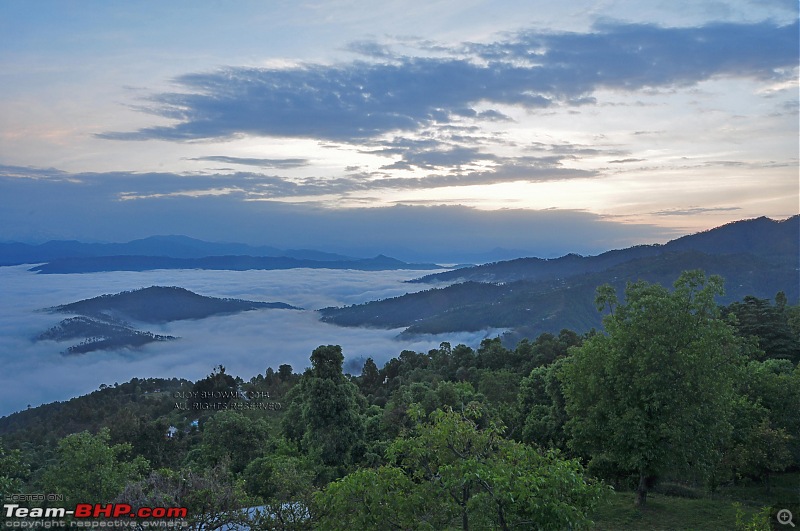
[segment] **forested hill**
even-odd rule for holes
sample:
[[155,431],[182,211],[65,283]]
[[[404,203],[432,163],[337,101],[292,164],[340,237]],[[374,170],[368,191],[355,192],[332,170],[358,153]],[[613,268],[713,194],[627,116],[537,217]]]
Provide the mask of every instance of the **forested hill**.
[[734,222],[706,231],[678,238],[663,245],[643,245],[620,250],[614,250],[595,256],[583,256],[571,254],[556,259],[524,258],[487,264],[429,275],[410,281],[427,283],[440,282],[469,281],[498,283],[525,280],[543,281],[602,271],[629,261],[673,252],[696,251],[711,255],[750,254],[772,262],[797,261],[800,251],[800,216],[794,216],[786,220],[776,221],[765,217]]
[[31,408],[0,418],[0,434],[6,442],[19,440],[35,446],[53,442],[71,433],[87,430],[95,432],[102,427],[119,427],[122,421],[141,419],[151,421],[175,415],[173,393],[191,388],[194,383],[188,380],[175,378],[168,379],[154,378],[143,379],[133,378],[130,382],[111,385],[101,385],[99,390],[63,402],[59,401]]
[[280,309],[299,309],[285,303],[249,301],[236,299],[206,297],[179,287],[150,286],[151,287],[109,295],[104,295],[51,308],[50,311],[61,313],[72,313],[92,317],[112,317],[150,323],[161,323],[178,320],[199,319],[215,315],[267,308]]
[[[389,299],[341,308],[320,309],[324,321],[344,326],[368,326],[386,328],[405,328],[405,334],[440,333],[498,328],[508,329],[505,339],[510,345],[524,337],[534,337],[543,332],[555,333],[564,328],[584,332],[601,326],[601,316],[594,306],[595,288],[607,282],[621,291],[627,282],[643,280],[668,286],[682,271],[698,269],[724,277],[726,293],[718,302],[725,304],[750,296],[770,300],[782,290],[791,304],[797,304],[800,294],[798,240],[796,236],[800,217],[796,216],[787,221],[776,222],[762,218],[729,225],[703,233],[679,239],[662,246],[641,246],[587,258],[571,255],[555,260],[521,259],[427,277],[445,280],[451,277],[466,278],[466,282]],[[741,251],[751,245],[760,252],[755,254]],[[704,253],[692,247],[704,248]]]
[[281,302],[265,302],[207,297],[179,287],[152,286],[146,288],[109,295],[105,295],[45,309],[50,312],[78,315],[66,319],[40,334],[36,339],[40,341],[54,341],[59,342],[81,340],[61,352],[67,355],[80,354],[100,350],[134,349],[155,341],[170,341],[178,338],[135,329],[128,321],[147,323],[164,323],[177,320],[200,319],[216,315],[221,315],[261,309],[300,309]]

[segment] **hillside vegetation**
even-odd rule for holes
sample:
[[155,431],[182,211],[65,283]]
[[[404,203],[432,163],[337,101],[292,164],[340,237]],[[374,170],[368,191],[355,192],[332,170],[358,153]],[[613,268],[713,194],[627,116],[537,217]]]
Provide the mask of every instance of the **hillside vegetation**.
[[246,381],[218,366],[202,380],[138,379],[106,386],[89,395],[0,417],[0,485],[5,493],[63,493],[66,507],[75,502],[187,507],[189,529],[222,529],[237,525],[266,530],[388,529],[496,529],[699,529],[770,530],[781,508],[800,513],[797,496],[800,474],[800,306],[790,304],[782,290],[771,300],[748,296],[724,306],[717,304],[724,280],[695,270],[682,273],[670,288],[643,281],[629,283],[622,292],[607,284],[595,287],[595,310],[604,313],[602,331],[545,333],[508,348],[497,338],[483,340],[478,349],[445,343],[427,352],[404,351],[379,367],[368,357],[358,376],[343,373],[342,347],[322,344],[310,354],[310,367],[298,375],[291,366],[270,367]]
[[763,218],[735,223],[673,241],[662,246],[640,246],[592,257],[568,256],[551,260],[527,258],[450,271],[421,278],[415,282],[458,281],[453,285],[347,307],[320,309],[323,321],[344,326],[363,326],[385,328],[405,328],[404,334],[443,333],[465,330],[474,331],[491,328],[508,329],[505,339],[507,345],[513,345],[522,338],[569,328],[582,333],[601,326],[601,317],[594,309],[594,288],[606,282],[621,291],[628,282],[642,280],[667,286],[683,271],[697,268],[726,278],[726,289],[719,301],[727,303],[749,296],[767,299],[782,290],[792,304],[797,304],[800,294],[800,215],[784,221],[777,222]]

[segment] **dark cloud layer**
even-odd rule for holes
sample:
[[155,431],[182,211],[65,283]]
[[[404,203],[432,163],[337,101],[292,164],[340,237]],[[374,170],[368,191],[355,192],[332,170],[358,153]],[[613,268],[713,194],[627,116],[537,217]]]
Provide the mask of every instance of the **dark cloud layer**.
[[[495,259],[490,255],[494,248],[517,249],[529,254],[546,257],[575,252],[587,254],[641,243],[662,241],[678,234],[649,225],[617,223],[587,212],[566,210],[513,210],[485,211],[459,206],[407,206],[326,209],[312,203],[297,204],[247,200],[255,193],[247,190],[262,188],[279,190],[292,184],[280,178],[247,174],[190,177],[167,174],[70,174],[53,170],[32,170],[8,168],[0,179],[0,240],[90,239],[108,241],[124,241],[156,234],[181,234],[213,241],[238,241],[288,248],[313,248],[369,257],[383,252],[405,260],[455,262]],[[190,195],[194,189],[203,190],[205,195]],[[531,172],[527,164],[522,172]]]
[[718,207],[714,208],[692,207],[686,208],[678,208],[658,211],[653,213],[654,215],[661,216],[690,216],[712,212],[723,212],[741,210],[741,207]]
[[[340,177],[325,178],[315,177],[289,178],[277,175],[247,172],[208,174],[202,173],[186,174],[143,172],[68,173],[60,170],[16,167],[0,165],[0,186],[39,188],[48,186],[52,189],[63,186],[72,192],[83,190],[90,194],[103,195],[111,201],[180,196],[190,197],[227,195],[243,200],[265,200],[321,196],[331,194],[346,195],[381,190],[410,190],[491,184],[520,181],[537,182],[594,177],[598,172],[563,167],[562,162],[572,156],[555,155],[504,157],[483,154],[474,149],[455,148],[447,150],[410,150],[397,162],[382,169],[422,168],[434,172],[422,177],[393,177],[381,172],[364,173],[355,171]],[[492,165],[480,170],[460,167],[478,161],[491,161]]]
[[248,158],[224,156],[206,156],[188,159],[187,160],[216,162],[254,166],[266,168],[286,169],[307,166],[309,163],[309,159],[297,158],[275,159],[261,158]]
[[798,64],[797,22],[783,27],[766,22],[751,24],[722,23],[690,28],[666,28],[645,24],[600,24],[589,33],[553,33],[521,32],[491,44],[465,44],[459,47],[436,47],[445,57],[394,56],[384,44],[361,41],[349,48],[366,55],[367,60],[335,65],[310,64],[288,68],[228,68],[214,72],[185,74],[176,80],[182,91],[153,95],[145,111],[178,121],[175,125],[144,128],[136,132],[103,132],[102,138],[130,140],[143,139],[185,140],[222,138],[243,134],[309,138],[356,142],[394,131],[416,131],[424,127],[445,125],[461,118],[506,119],[499,111],[489,109],[480,114],[473,108],[479,103],[515,105],[530,109],[559,105],[594,104],[594,90],[608,88],[628,91],[656,87],[686,86],[715,77],[746,77],[778,80]]

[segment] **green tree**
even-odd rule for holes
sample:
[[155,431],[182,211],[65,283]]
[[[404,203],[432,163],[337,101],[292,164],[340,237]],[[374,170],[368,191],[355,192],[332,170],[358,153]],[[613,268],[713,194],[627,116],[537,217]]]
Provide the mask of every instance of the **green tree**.
[[375,394],[379,388],[382,382],[379,371],[373,359],[369,356],[366,360],[363,366],[359,380],[362,393],[366,396]]
[[28,478],[30,474],[30,468],[23,458],[22,453],[19,449],[11,450],[6,450],[0,438],[0,499],[5,499],[4,495],[22,492],[22,485]]
[[761,350],[761,355],[767,358],[787,359],[795,363],[800,362],[800,335],[793,331],[790,322],[790,313],[787,308],[787,297],[782,291],[775,296],[776,306],[771,305],[769,299],[761,299],[751,296],[747,296],[740,302],[734,302],[724,309],[726,315],[736,315],[735,327],[743,337],[755,337]]
[[[529,446],[505,439],[501,435],[501,427],[491,424],[480,430],[473,417],[480,415],[479,408],[467,408],[464,413],[436,410],[428,421],[419,424],[414,436],[396,439],[386,454],[393,465],[372,469],[362,469],[331,484],[314,499],[321,529],[488,529],[579,529],[589,525],[588,513],[601,498],[605,490],[602,486],[586,479],[578,461],[561,459],[555,452],[542,453]],[[418,420],[423,418],[423,412],[417,407],[412,413]]]
[[354,461],[353,450],[362,442],[364,435],[364,421],[362,413],[367,404],[356,386],[345,378],[342,372],[343,355],[340,346],[329,345],[319,347],[312,352],[311,359],[312,367],[286,397],[290,402],[282,422],[283,432],[286,438],[297,443],[303,451],[314,455],[326,466],[345,467]]
[[606,285],[598,289],[597,307],[610,306],[612,311],[604,320],[605,334],[595,334],[574,350],[560,374],[569,418],[567,428],[574,449],[588,456],[597,464],[604,463],[638,476],[636,504],[645,505],[649,485],[667,470],[709,473],[719,461],[719,441],[727,438],[731,430],[730,419],[734,397],[734,377],[740,358],[741,342],[730,325],[720,319],[714,296],[723,294],[723,280],[717,276],[706,278],[702,271],[683,272],[675,284],[672,292],[659,285],[643,282],[629,283],[625,291],[625,304],[618,304],[612,288]]
[[273,455],[259,458],[250,463],[243,474],[246,490],[251,494],[260,497],[262,508],[256,516],[254,524],[251,528],[276,530],[298,530],[311,529],[312,523],[308,509],[311,504],[314,474],[313,467],[304,459],[290,456]]
[[800,394],[800,366],[795,366],[789,360],[769,359],[762,362],[752,360],[743,368],[740,386],[741,396],[734,423],[735,435],[732,442],[729,461],[734,463],[734,471],[737,475],[763,479],[769,485],[770,474],[800,463]]
[[213,467],[225,459],[229,460],[231,471],[235,474],[241,473],[252,460],[268,452],[271,446],[268,423],[262,419],[253,420],[235,411],[219,411],[204,424],[201,444],[190,453],[189,459],[205,467]]
[[548,366],[540,366],[533,369],[528,377],[522,379],[519,392],[517,396],[517,405],[520,412],[521,438],[523,442],[535,444],[547,448],[555,448],[566,450],[566,436],[564,428],[567,418],[562,385],[558,378],[559,371],[565,362],[566,358],[560,358]]
[[110,436],[108,429],[103,429],[96,435],[84,432],[67,436],[59,441],[57,450],[58,458],[57,462],[46,469],[42,478],[43,487],[47,492],[63,494],[67,503],[107,503],[119,494],[128,482],[140,479],[150,466],[145,459],[139,456],[129,461],[125,459],[131,448],[130,444],[109,445]]
[[205,378],[196,382],[193,386],[192,391],[192,397],[190,400],[190,409],[218,409],[218,404],[229,404],[236,396],[238,385],[235,378],[227,374],[224,366],[220,365],[213,369],[211,374]]

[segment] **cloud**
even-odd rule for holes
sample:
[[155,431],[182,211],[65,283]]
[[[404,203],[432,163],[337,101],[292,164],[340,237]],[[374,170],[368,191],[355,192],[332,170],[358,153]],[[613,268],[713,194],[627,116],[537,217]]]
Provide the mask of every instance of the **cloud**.
[[797,23],[780,27],[768,22],[744,24],[720,23],[688,28],[666,28],[648,24],[626,24],[606,22],[585,33],[549,33],[523,31],[489,44],[468,43],[446,49],[445,56],[394,56],[382,43],[359,41],[349,47],[367,55],[369,59],[331,65],[311,64],[281,68],[228,67],[214,72],[184,74],[175,80],[181,91],[152,95],[142,110],[178,122],[171,125],[150,127],[131,132],[105,132],[99,137],[120,140],[160,139],[177,141],[226,138],[244,134],[262,136],[301,137],[356,143],[391,133],[447,125],[464,119],[485,120],[506,119],[498,110],[476,111],[477,104],[512,105],[534,110],[554,105],[575,106],[595,103],[593,93],[600,88],[628,91],[686,86],[717,77],[745,77],[765,81],[786,78],[797,65]]
[[255,166],[265,168],[269,168],[286,169],[306,166],[310,163],[308,159],[300,158],[275,159],[259,158],[247,158],[224,156],[205,156],[203,157],[190,158],[186,160],[199,161],[206,161]]
[[691,207],[680,209],[681,208],[663,210],[652,212],[653,215],[662,216],[689,216],[713,212],[724,212],[740,210],[742,209],[739,207],[717,207],[713,208]]
[[[597,177],[599,172],[565,167],[563,163],[582,154],[603,153],[599,150],[558,145],[545,150],[546,154],[538,156],[502,157],[473,148],[428,139],[416,140],[402,138],[382,143],[383,147],[363,152],[385,156],[402,155],[395,163],[384,165],[379,172],[353,172],[339,177],[288,177],[249,172],[207,174],[203,173],[130,172],[70,173],[54,169],[29,168],[0,165],[0,183],[8,187],[32,190],[47,186],[51,191],[60,186],[73,192],[81,190],[89,194],[103,195],[110,201],[180,197],[229,196],[244,200],[280,199],[361,193],[379,190],[417,190],[523,181],[536,182]],[[422,169],[432,173],[418,177],[399,177],[385,173],[385,170]],[[205,159],[236,159],[232,157],[201,157]],[[48,197],[45,193],[36,195],[41,199]],[[283,159],[292,161],[305,159]]]
[[[281,194],[301,186],[276,177],[243,174],[187,177],[168,174],[71,174],[53,171],[51,180],[46,169],[26,172],[19,168],[9,172],[30,177],[0,177],[0,240],[43,241],[53,239],[74,239],[100,241],[126,241],[158,234],[180,234],[212,241],[236,241],[287,248],[312,248],[355,256],[374,256],[381,253],[412,261],[464,262],[494,248],[523,249],[533,255],[548,257],[574,252],[589,254],[634,244],[660,242],[679,233],[645,224],[616,223],[593,213],[571,210],[513,210],[486,211],[460,206],[398,206],[363,208],[324,208],[314,203],[285,203],[272,200],[247,201],[269,189]],[[510,165],[491,173],[498,179],[510,180],[535,177],[538,171],[543,179],[553,178],[549,160],[538,170],[528,160],[517,167]],[[487,175],[445,176],[427,177],[442,186],[460,182],[486,182]],[[357,193],[358,177],[337,183],[321,182],[318,187],[335,186]],[[386,178],[388,186],[423,186],[419,179]],[[196,189],[209,193],[190,193]]]
[[403,280],[419,276],[424,272],[365,272],[314,270],[223,272],[193,271],[157,271],[141,273],[105,273],[74,275],[35,275],[21,266],[0,268],[0,283],[7,287],[0,302],[0,356],[4,369],[0,374],[0,415],[56,400],[63,400],[95,390],[102,384],[127,381],[134,377],[181,377],[195,380],[206,376],[220,362],[232,373],[246,379],[265,372],[266,368],[289,362],[297,373],[309,364],[310,352],[321,344],[341,344],[347,359],[373,357],[379,366],[405,349],[424,351],[437,347],[442,340],[475,346],[490,333],[464,333],[422,337],[414,340],[397,340],[398,331],[338,327],[320,322],[314,311],[267,310],[145,327],[155,333],[165,333],[182,337],[168,344],[152,344],[140,350],[90,353],[85,355],[65,357],[58,353],[71,343],[35,342],[30,339],[65,317],[36,311],[42,308],[104,294],[153,285],[178,285],[204,295],[269,301],[286,300],[308,308],[363,302],[374,298],[394,296],[427,287],[403,284]]

